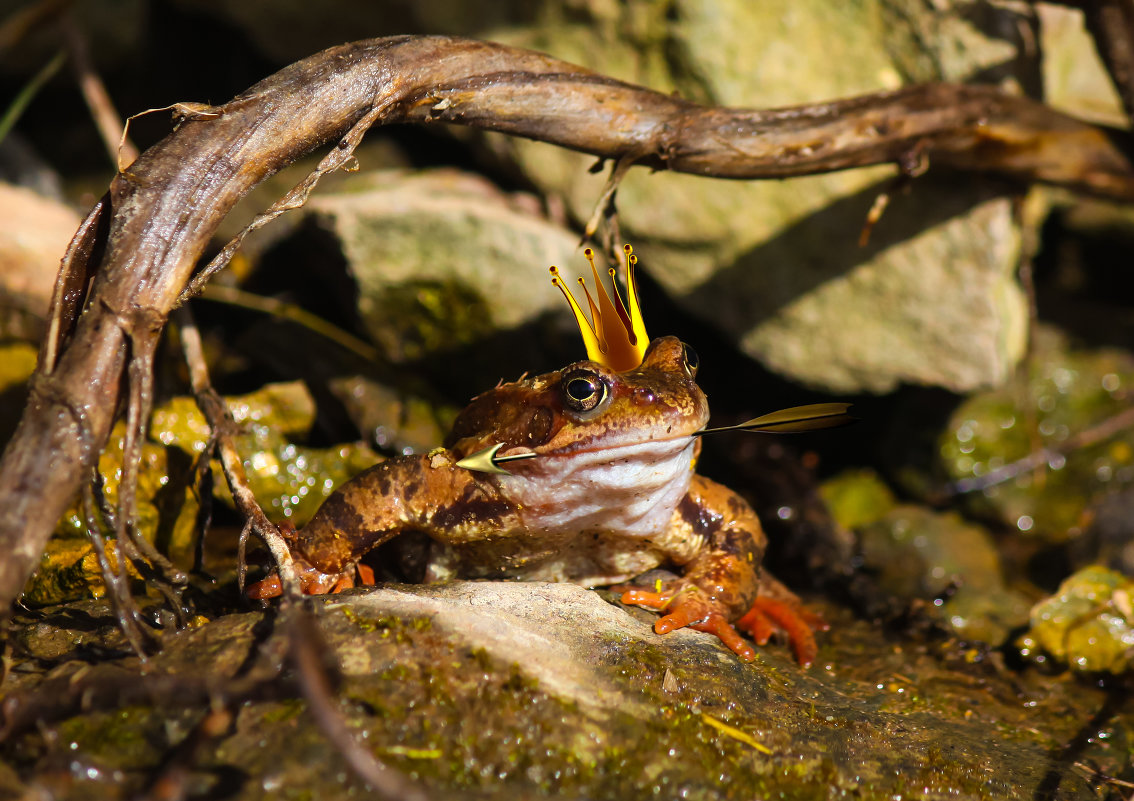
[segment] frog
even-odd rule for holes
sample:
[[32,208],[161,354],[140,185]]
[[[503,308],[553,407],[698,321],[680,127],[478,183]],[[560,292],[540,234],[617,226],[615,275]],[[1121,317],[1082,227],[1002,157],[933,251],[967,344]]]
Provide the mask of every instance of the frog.
[[[741,495],[695,471],[709,412],[707,398],[696,382],[700,362],[694,350],[674,336],[647,339],[633,278],[636,255],[626,246],[627,301],[614,289],[614,301],[600,283],[592,250],[585,251],[597,285],[596,302],[580,279],[592,316],[588,319],[552,267],[553,281],[567,297],[587,346],[588,358],[549,373],[504,383],[475,397],[456,418],[441,447],[424,454],[393,457],[361,473],[330,495],[305,527],[283,530],[303,593],[337,592],[374,577],[359,561],[371,550],[410,531],[426,535],[424,580],[487,579],[570,582],[588,587],[613,587],[623,603],[661,612],[653,627],[659,635],[686,627],[713,634],[742,660],[752,661],[758,653],[738,629],[762,646],[777,632],[785,634],[797,662],[807,667],[817,656],[816,634],[826,623],[761,566],[768,541],[753,508]],[[283,592],[279,577],[273,574],[249,588],[251,598],[267,599]],[[626,582],[664,568],[673,571],[645,586]]]

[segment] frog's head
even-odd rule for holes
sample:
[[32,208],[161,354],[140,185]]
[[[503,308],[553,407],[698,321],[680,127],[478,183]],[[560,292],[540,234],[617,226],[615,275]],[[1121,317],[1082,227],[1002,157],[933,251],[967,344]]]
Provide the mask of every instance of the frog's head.
[[512,449],[525,449],[546,456],[589,452],[669,441],[682,449],[709,418],[706,398],[695,382],[698,360],[693,350],[672,336],[649,341],[640,314],[633,269],[637,259],[626,245],[628,298],[624,303],[615,287],[613,301],[601,285],[591,249],[585,251],[597,284],[595,301],[583,285],[591,316],[589,321],[553,267],[553,280],[571,304],[590,357],[552,373],[498,386],[474,399],[458,417],[446,444],[461,458],[499,444],[502,456]]

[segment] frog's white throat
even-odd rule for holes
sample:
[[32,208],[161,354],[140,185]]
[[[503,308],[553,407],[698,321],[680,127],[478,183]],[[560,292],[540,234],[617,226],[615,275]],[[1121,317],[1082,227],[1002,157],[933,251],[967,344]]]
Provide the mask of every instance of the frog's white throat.
[[552,535],[613,532],[629,537],[648,537],[656,535],[667,526],[674,510],[687,491],[691,480],[695,439],[689,436],[647,441],[566,454],[550,454],[516,463],[515,473],[497,478],[505,495],[519,505],[524,527],[531,533],[543,532]]

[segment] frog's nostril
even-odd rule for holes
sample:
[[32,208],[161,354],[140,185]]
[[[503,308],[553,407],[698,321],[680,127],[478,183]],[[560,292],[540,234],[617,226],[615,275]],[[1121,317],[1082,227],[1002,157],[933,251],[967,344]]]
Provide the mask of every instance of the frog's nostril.
[[656,395],[654,391],[645,387],[641,387],[634,390],[633,397],[634,402],[638,405],[644,406],[653,405],[656,401]]

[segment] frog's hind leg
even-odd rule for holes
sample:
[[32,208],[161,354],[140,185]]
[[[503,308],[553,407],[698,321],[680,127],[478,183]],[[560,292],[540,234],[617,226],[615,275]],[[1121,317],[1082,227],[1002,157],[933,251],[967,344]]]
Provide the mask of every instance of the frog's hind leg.
[[[337,593],[354,586],[356,570],[360,584],[374,584],[374,575],[371,569],[360,564],[356,566],[354,570],[348,569],[335,573],[326,573],[317,569],[301,555],[293,545],[297,535],[295,528],[286,521],[279,525],[280,532],[288,543],[292,553],[293,567],[297,582],[302,593],[312,595],[316,594]],[[283,586],[278,573],[272,573],[263,579],[248,586],[246,593],[247,597],[253,600],[265,600],[282,596]]]

